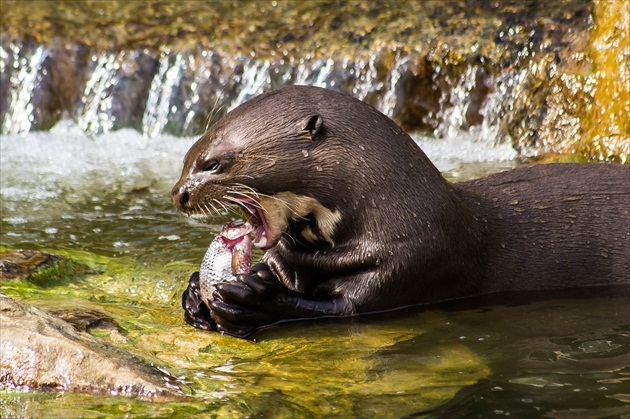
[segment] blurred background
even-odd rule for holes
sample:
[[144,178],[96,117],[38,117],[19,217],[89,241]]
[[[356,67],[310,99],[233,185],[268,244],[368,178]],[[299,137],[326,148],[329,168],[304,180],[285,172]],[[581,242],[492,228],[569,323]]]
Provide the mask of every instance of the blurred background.
[[446,139],[462,132],[474,132],[481,142],[508,143],[524,158],[547,153],[573,154],[587,159],[626,161],[629,149],[629,2],[614,0],[494,1],[476,0],[407,2],[403,1],[343,2],[326,0],[253,2],[75,1],[2,1],[0,122],[3,135],[49,129],[64,118],[71,119],[86,133],[99,134],[130,127],[150,138],[166,132],[177,136],[194,136],[236,105],[262,92],[288,84],[309,84],[347,92],[377,107],[411,133]]

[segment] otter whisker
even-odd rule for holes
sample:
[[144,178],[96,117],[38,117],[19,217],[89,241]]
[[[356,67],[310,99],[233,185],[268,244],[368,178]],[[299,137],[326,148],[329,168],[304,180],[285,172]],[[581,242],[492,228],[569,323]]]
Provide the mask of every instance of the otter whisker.
[[[208,217],[212,217],[213,213],[213,211],[216,212],[216,207],[215,209],[211,202],[206,202],[208,203],[204,203],[204,207],[206,208],[206,212],[205,213]],[[209,204],[212,208],[212,210],[211,211],[208,207]]]
[[208,203],[212,208],[213,211],[216,216],[220,216],[220,212],[215,206],[212,202],[213,201],[209,201]]
[[241,183],[237,183],[232,186],[232,190],[238,191],[243,189],[248,191],[255,195],[255,196],[259,196],[259,192],[253,188],[247,185]]
[[205,203],[199,208],[202,214],[203,215],[207,217],[211,216],[210,215],[209,213],[210,211]]
[[[237,198],[228,196],[224,196],[223,198],[227,201],[232,202],[238,205],[242,205],[242,201]],[[260,204],[256,201],[252,201],[254,202],[248,202],[248,205],[250,205],[259,209],[263,211],[267,210]]]
[[217,200],[217,203],[224,209],[226,213],[230,213],[230,209],[222,202],[223,201]]
[[224,106],[221,106],[217,108],[217,105],[219,101],[219,95],[215,96],[215,101],[212,110],[211,110],[206,118],[205,131],[207,131],[211,125],[214,118],[220,111],[223,107]]
[[258,201],[259,195],[258,193],[252,190],[242,189],[232,189],[227,191],[227,193],[234,195],[241,195],[247,198],[254,199],[252,200]]
[[259,203],[258,197],[251,196],[251,195],[247,193],[242,192],[235,196],[237,197],[232,197],[232,201],[233,203],[235,199],[238,200],[238,197],[241,196],[251,201],[252,202],[247,202],[251,205],[262,210],[266,210],[265,209],[260,202]]
[[240,196],[242,196],[253,200],[258,201],[259,196],[252,193],[248,191],[234,191],[233,195]]
[[[215,199],[215,200],[224,210],[226,214],[228,214],[241,215],[238,210],[237,207],[230,202],[222,202],[221,200]],[[227,201],[228,201],[226,196],[221,197]]]

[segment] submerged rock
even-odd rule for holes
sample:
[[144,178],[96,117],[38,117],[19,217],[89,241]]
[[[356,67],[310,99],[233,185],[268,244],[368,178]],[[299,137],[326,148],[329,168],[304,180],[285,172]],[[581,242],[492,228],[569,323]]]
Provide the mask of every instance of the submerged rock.
[[38,269],[49,267],[61,259],[59,256],[46,253],[40,251],[18,250],[4,251],[0,253],[0,280],[5,280],[25,278]]
[[71,325],[37,308],[0,294],[0,388],[9,389],[34,389],[64,391],[109,395],[116,395],[154,401],[177,400],[183,396],[173,377],[154,366],[127,352],[88,334],[79,332]]
[[93,272],[89,267],[59,255],[44,252],[35,250],[9,250],[0,252],[0,280],[24,279],[37,285],[43,287],[58,285],[66,282],[79,280],[87,274]]
[[82,309],[63,309],[49,312],[54,316],[72,325],[80,332],[89,332],[96,329],[105,330],[113,330],[117,332],[123,332],[123,330],[112,317],[99,311]]

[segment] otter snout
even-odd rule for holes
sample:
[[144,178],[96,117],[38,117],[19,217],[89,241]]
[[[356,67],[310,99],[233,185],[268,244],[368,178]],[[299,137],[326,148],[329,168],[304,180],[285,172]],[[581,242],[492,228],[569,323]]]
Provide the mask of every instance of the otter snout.
[[182,211],[186,211],[190,209],[190,195],[188,190],[184,186],[180,186],[176,185],[172,190],[171,195],[172,193],[171,199],[174,206],[178,209]]

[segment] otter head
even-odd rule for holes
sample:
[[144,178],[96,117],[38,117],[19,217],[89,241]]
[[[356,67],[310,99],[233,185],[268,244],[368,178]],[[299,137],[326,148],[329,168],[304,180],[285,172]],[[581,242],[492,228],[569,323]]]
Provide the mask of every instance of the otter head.
[[326,135],[326,122],[320,113],[302,97],[296,97],[300,92],[299,88],[285,89],[254,98],[230,112],[202,136],[186,154],[181,177],[172,190],[172,201],[176,208],[188,214],[209,214],[238,208],[253,227],[255,245],[266,250],[276,245],[284,232],[312,243],[319,242],[333,244],[335,229],[341,218],[340,212],[325,198],[331,193],[325,167],[330,164],[318,144]]

